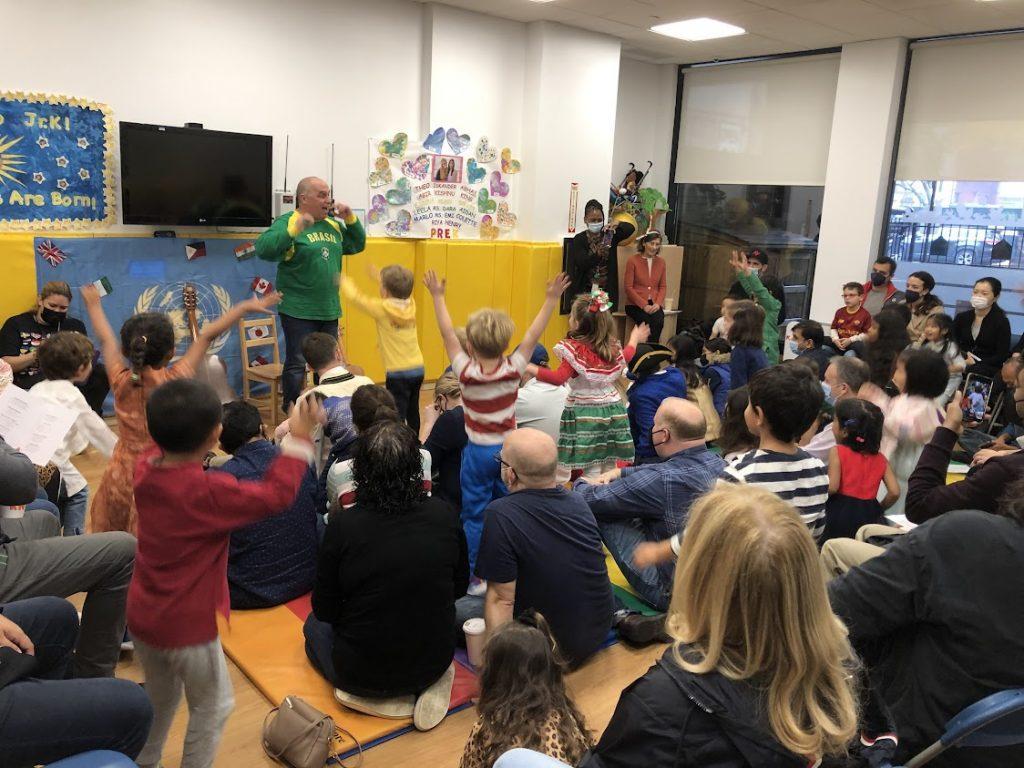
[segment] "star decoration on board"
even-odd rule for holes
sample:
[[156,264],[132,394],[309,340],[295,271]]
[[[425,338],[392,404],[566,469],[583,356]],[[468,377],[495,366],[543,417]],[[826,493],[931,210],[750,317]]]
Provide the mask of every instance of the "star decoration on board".
[[77,146],[82,149],[86,149],[90,146],[88,140],[84,137],[79,137],[77,140]]
[[67,157],[63,155],[56,158],[55,161],[57,166],[63,168],[68,167],[69,161]]
[[79,177],[84,181],[90,179],[90,172],[84,168],[80,168],[78,172]]
[[67,189],[69,185],[68,180],[62,178],[57,181],[56,185],[59,189],[63,191]]
[[41,172],[33,172],[33,181],[36,183],[43,183],[46,179],[45,175]]
[[49,147],[49,142],[47,138],[41,135],[36,142],[40,149],[45,149]]

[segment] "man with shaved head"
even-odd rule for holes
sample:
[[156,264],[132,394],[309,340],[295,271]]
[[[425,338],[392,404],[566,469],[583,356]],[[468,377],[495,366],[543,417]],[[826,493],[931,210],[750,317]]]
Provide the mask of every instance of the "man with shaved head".
[[639,543],[660,541],[679,532],[684,524],[692,502],[714,485],[725,467],[725,461],[707,449],[705,441],[706,423],[698,405],[681,398],[666,398],[656,412],[650,437],[660,462],[614,470],[594,479],[577,481],[574,491],[588,504],[596,519],[604,542],[629,583],[642,599],[661,612],[667,610],[671,594],[674,563],[642,568],[635,567],[633,554]]
[[502,478],[511,493],[487,506],[475,574],[488,583],[485,597],[466,596],[457,602],[458,625],[470,617],[484,616],[488,634],[524,611],[534,609],[547,619],[563,656],[575,667],[600,648],[612,623],[613,600],[597,525],[586,503],[556,482],[557,448],[550,436],[536,429],[524,428],[508,434],[499,456]]
[[294,402],[302,388],[305,370],[302,354],[302,341],[309,333],[322,332],[337,337],[338,320],[341,315],[339,288],[342,256],[361,252],[365,246],[365,233],[361,223],[347,204],[335,202],[325,180],[309,176],[300,181],[296,189],[296,210],[281,216],[255,241],[256,253],[260,259],[278,263],[275,288],[285,295],[278,309],[285,338],[286,354],[282,378],[285,407]]

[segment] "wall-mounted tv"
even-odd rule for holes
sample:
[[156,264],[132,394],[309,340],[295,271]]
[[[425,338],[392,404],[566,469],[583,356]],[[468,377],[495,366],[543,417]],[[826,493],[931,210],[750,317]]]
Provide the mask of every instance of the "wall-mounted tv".
[[271,220],[272,137],[198,129],[120,122],[121,181],[124,224],[236,226],[267,226]]

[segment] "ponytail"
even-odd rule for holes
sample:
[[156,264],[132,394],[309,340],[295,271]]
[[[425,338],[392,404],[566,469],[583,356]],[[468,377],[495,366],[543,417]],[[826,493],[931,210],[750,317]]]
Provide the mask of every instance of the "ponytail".
[[122,324],[121,333],[122,352],[130,363],[132,383],[136,386],[141,386],[143,369],[147,367],[163,367],[173,353],[175,345],[174,328],[166,314],[147,312],[134,315]]

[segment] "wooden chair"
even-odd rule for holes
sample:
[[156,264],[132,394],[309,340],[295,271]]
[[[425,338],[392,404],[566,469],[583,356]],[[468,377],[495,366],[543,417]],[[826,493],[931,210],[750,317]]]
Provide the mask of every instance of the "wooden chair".
[[[239,339],[243,368],[243,400],[250,402],[250,382],[269,384],[271,397],[271,420],[276,422],[280,411],[281,387],[283,368],[280,358],[276,316],[266,315],[256,319],[244,319],[239,322]],[[253,365],[250,351],[272,346],[272,361],[264,364]],[[270,329],[267,334],[258,338],[250,338],[248,330],[261,327]]]

